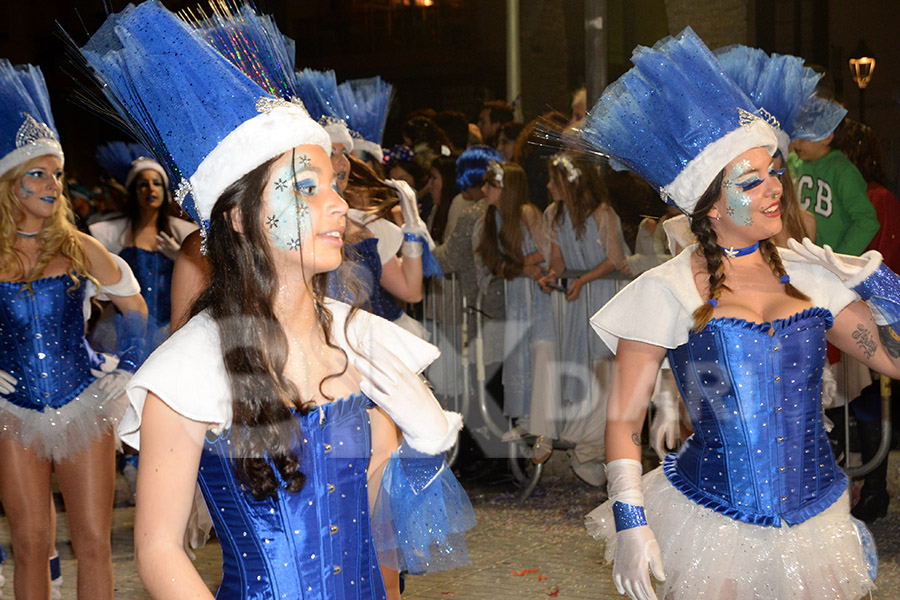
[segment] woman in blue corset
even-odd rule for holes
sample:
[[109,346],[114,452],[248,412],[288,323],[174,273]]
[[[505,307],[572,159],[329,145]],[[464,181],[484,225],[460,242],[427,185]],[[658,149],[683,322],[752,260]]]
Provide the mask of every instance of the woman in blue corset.
[[[437,349],[388,322],[325,297],[326,273],[341,265],[347,206],[338,193],[328,134],[297,104],[272,97],[234,68],[157,2],[148,2],[111,16],[81,51],[119,113],[161,157],[168,157],[167,172],[183,174],[176,199],[200,225],[210,269],[207,286],[193,305],[190,320],[155,351],[128,386],[131,403],[119,431],[125,441],[141,450],[135,521],[135,559],[139,575],[153,597],[213,598],[181,546],[198,478],[222,548],[224,570],[217,598],[285,598],[374,599],[399,597],[395,587],[387,590],[379,567],[429,569],[456,556],[471,508],[440,456],[455,441],[462,417],[443,411],[418,374],[436,357]],[[166,91],[148,84],[167,75]],[[186,106],[194,118],[182,118]],[[128,94],[141,89],[140,99]]]
[[92,370],[92,354],[83,337],[91,298],[102,290],[121,312],[134,311],[129,320],[140,334],[147,310],[127,265],[111,256],[96,240],[75,230],[70,206],[64,191],[64,157],[50,112],[48,94],[40,69],[29,65],[14,66],[0,59],[0,309],[0,495],[9,523],[15,563],[14,590],[16,599],[50,598],[50,570],[48,566],[55,532],[51,530],[51,472],[55,472],[66,506],[72,543],[78,563],[78,598],[113,599],[113,584],[110,537],[114,484],[115,425],[123,412],[123,382],[139,360],[140,343],[120,356],[119,369],[110,374]]
[[[878,371],[894,377],[900,374],[900,350],[892,340],[900,287],[897,276],[881,266],[880,254],[846,258],[805,242],[780,251],[770,239],[782,230],[780,174],[772,160],[778,144],[767,113],[759,111],[731,80],[724,78],[715,59],[689,27],[677,36],[635,51],[632,69],[605,92],[587,119],[583,139],[609,157],[614,167],[635,170],[659,190],[664,198],[689,215],[696,242],[670,261],[643,274],[618,294],[590,320],[595,330],[616,355],[606,436],[609,501],[588,515],[588,528],[607,543],[607,557],[615,561],[613,574],[618,591],[639,600],[657,599],[649,573],[655,576],[660,599],[858,599],[874,588],[875,555],[866,526],[850,517],[846,475],[835,465],[823,422],[821,391],[827,340]],[[695,431],[660,467],[641,477],[641,429],[658,370],[667,357]]]
[[124,182],[127,193],[127,201],[123,208],[124,217],[95,223],[90,226],[90,233],[102,243],[110,252],[117,254],[128,263],[141,286],[141,292],[147,303],[151,323],[160,330],[156,335],[160,342],[168,336],[168,327],[171,315],[171,282],[173,266],[183,241],[198,226],[176,216],[177,207],[172,201],[167,173],[158,162],[150,158],[140,157],[133,162]]

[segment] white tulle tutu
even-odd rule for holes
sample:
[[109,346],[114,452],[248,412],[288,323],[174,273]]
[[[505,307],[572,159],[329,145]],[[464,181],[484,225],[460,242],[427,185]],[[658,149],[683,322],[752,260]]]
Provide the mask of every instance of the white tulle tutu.
[[[643,479],[646,518],[659,543],[667,580],[657,585],[657,594],[660,600],[834,600],[859,599],[875,587],[869,573],[862,541],[863,532],[849,515],[849,497],[846,492],[832,505],[821,513],[796,526],[769,527],[753,525],[732,519],[693,502],[671,485],[660,467],[646,474]],[[606,542],[606,560],[612,562],[615,555],[616,532],[610,503],[606,502],[587,515],[586,526],[593,537]]]
[[57,409],[48,407],[42,412],[20,407],[0,398],[0,439],[11,439],[35,451],[40,458],[58,462],[86,448],[110,430],[115,430],[127,406],[127,398],[124,394],[110,402],[101,403],[102,394],[98,393],[98,380],[95,380],[66,405]]

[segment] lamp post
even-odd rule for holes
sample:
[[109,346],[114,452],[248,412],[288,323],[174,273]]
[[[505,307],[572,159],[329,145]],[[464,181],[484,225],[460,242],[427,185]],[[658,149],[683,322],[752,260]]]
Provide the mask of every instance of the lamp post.
[[859,88],[860,94],[859,113],[860,111],[860,122],[864,123],[864,91],[870,82],[875,68],[876,60],[873,53],[865,44],[861,39],[858,46],[849,60],[849,64],[852,78]]

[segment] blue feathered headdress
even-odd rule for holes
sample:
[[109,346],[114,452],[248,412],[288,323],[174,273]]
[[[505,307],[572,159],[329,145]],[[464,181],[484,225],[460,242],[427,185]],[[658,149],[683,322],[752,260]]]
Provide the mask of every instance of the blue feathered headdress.
[[49,95],[43,75],[39,67],[27,64],[14,66],[6,59],[0,59],[0,175],[38,156],[53,155],[64,161],[64,157],[50,107]]
[[99,165],[108,172],[120,184],[125,185],[132,167],[132,163],[142,157],[151,157],[151,152],[141,144],[118,141],[112,141],[97,147],[95,157]]
[[637,46],[632,56],[633,68],[608,87],[586,118],[582,130],[582,138],[597,152],[609,156],[613,168],[633,170],[653,185],[664,199],[688,214],[692,213],[699,199],[721,170],[739,154],[756,147],[766,147],[771,155],[776,151],[777,143],[772,127],[758,115],[757,108],[732,80],[725,76],[718,61],[689,26],[678,35],[661,40],[652,48]]
[[335,74],[333,70],[323,72],[307,68],[295,74],[300,97],[311,116],[324,126],[331,138],[332,144],[343,144],[348,152],[353,150],[354,144],[345,120],[347,113],[345,109],[339,92]]
[[724,71],[759,108],[768,112],[778,122],[773,124],[782,156],[787,156],[790,141],[794,136],[794,127],[803,105],[812,99],[821,75],[810,68],[803,66],[803,59],[795,56],[774,54],[770,56],[762,50],[741,45],[735,45],[719,49],[715,53]]
[[847,110],[835,102],[816,96],[804,105],[797,120],[793,137],[810,141],[820,141],[824,139],[834,131],[847,114]]
[[308,144],[319,145],[330,155],[330,142],[324,130],[310,118],[301,105],[288,102],[265,92],[217,52],[188,25],[156,1],[152,0],[111,15],[80,52],[100,84],[102,91],[129,132],[159,158],[177,184],[175,198],[186,212],[197,221],[205,235],[211,210],[221,193],[232,183],[264,162],[300,145]]
[[358,134],[354,141],[354,149],[365,151],[375,156],[379,164],[383,159],[381,144],[392,97],[393,90],[392,85],[377,77],[345,81],[338,86],[338,91],[346,113],[344,117],[352,133]]

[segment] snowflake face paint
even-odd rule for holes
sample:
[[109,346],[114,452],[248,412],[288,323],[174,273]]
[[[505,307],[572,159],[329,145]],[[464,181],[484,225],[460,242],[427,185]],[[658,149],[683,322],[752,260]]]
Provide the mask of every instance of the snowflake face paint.
[[726,212],[733,221],[739,225],[747,227],[753,224],[751,212],[751,198],[746,192],[760,184],[762,180],[755,176],[745,177],[751,169],[750,161],[745,159],[738,162],[731,168],[724,183],[726,198]]
[[292,161],[275,170],[269,182],[268,213],[264,223],[275,246],[279,248],[299,252],[301,244],[309,237],[312,230],[312,222],[308,199],[319,192],[321,170],[312,166],[310,157],[300,152],[296,152]]

